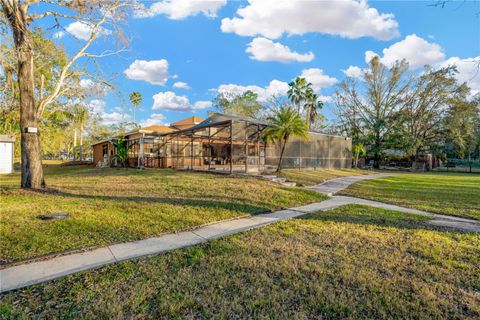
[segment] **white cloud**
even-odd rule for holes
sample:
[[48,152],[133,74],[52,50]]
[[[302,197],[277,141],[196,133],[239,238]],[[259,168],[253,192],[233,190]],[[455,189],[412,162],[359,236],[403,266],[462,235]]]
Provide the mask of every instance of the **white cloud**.
[[81,79],[80,82],[80,87],[81,87],[87,90],[90,96],[103,96],[112,90],[112,88],[108,85],[102,82],[94,82],[93,80],[89,79]]
[[[54,38],[62,38],[65,34],[70,34],[76,38],[82,40],[87,41],[90,37],[93,29],[92,25],[84,22],[76,21],[71,23],[65,28],[65,33],[64,31],[60,31],[54,34]],[[96,36],[111,35],[112,31],[99,26]]]
[[346,70],[342,70],[343,73],[348,77],[360,79],[363,73],[363,69],[357,66],[349,66]]
[[276,80],[272,80],[266,87],[262,87],[254,85],[249,85],[245,86],[236,84],[224,84],[220,85],[216,91],[219,93],[226,93],[236,95],[240,95],[247,91],[252,91],[258,95],[258,101],[262,102],[266,102],[273,97],[278,96],[284,96],[288,90],[288,83],[282,81]]
[[165,125],[165,123],[166,117],[162,114],[158,113],[154,113],[150,115],[148,119],[141,121],[140,124],[141,127],[145,127],[155,125]]
[[215,1],[211,0],[207,1],[189,0],[164,0],[162,1],[154,2],[149,8],[145,8],[142,3],[133,15],[138,18],[144,18],[153,17],[159,15],[166,15],[169,19],[176,20],[184,19],[190,16],[194,16],[200,13],[210,18],[215,18],[218,10],[226,4],[227,0],[219,0]]
[[318,96],[318,99],[323,102],[326,103],[332,103],[334,101],[332,97],[331,96],[327,96],[322,95]]
[[164,59],[159,60],[153,60],[149,61],[143,60],[135,60],[124,72],[127,78],[134,80],[143,80],[148,82],[152,84],[164,86],[167,81],[169,77],[168,68],[168,62]]
[[106,106],[106,102],[104,100],[100,99],[93,99],[87,103],[87,107],[94,113],[100,115],[102,115]]
[[[407,36],[405,39],[395,43],[387,48],[383,49],[383,56],[380,57],[380,61],[387,66],[392,66],[397,61],[404,59],[408,62],[410,67],[414,69],[422,67],[425,65],[433,65],[445,60],[445,55],[440,45],[426,41],[414,34]],[[366,61],[367,63],[377,54],[371,51],[367,51],[365,54]]]
[[[227,93],[235,95],[240,95],[247,91],[251,91],[257,94],[259,102],[268,102],[271,98],[285,96],[289,88],[288,83],[280,80],[272,80],[267,86],[263,87],[255,85],[222,84],[216,89],[211,90],[220,93]],[[300,77],[305,77],[307,81],[312,82],[312,87],[318,94],[322,88],[326,88],[335,84],[339,81],[323,73],[323,70],[317,68],[303,69]],[[321,96],[327,100],[330,98]]]
[[308,82],[312,83],[312,87],[317,93],[323,88],[325,88],[330,87],[338,82],[338,80],[325,74],[324,73],[322,69],[314,68],[308,68],[310,69],[306,69],[302,70],[302,72],[300,76],[305,78]]
[[277,43],[265,38],[257,37],[250,42],[247,47],[246,52],[251,54],[250,59],[261,61],[275,61],[283,63],[287,63],[295,61],[300,62],[309,62],[314,59],[314,55],[311,51],[307,53],[303,54],[293,51],[287,46]]
[[103,112],[105,113],[101,114],[102,122],[103,124],[108,125],[112,125],[117,124],[124,121],[128,121],[130,120],[130,116],[117,112],[113,112],[109,113]]
[[178,96],[173,92],[169,91],[156,93],[153,97],[154,102],[152,108],[154,110],[159,110],[157,109],[165,110],[184,111],[188,111],[207,108],[212,105],[210,101],[198,101],[193,104],[190,101],[187,96]]
[[183,89],[188,90],[192,88],[185,82],[178,81],[180,82],[175,82],[173,85],[174,88]]
[[201,109],[206,109],[212,106],[212,102],[210,101],[198,101],[193,104],[192,109],[196,110]]
[[374,8],[369,7],[366,0],[325,1],[279,0],[249,0],[249,4],[237,10],[237,17],[222,19],[221,28],[222,32],[232,32],[242,36],[253,36],[260,35],[272,39],[280,38],[283,34],[296,35],[302,35],[309,32],[317,32],[326,34],[337,35],[347,38],[356,38],[367,36],[382,40],[389,40],[399,35],[398,26],[393,14],[380,13]]
[[[125,114],[118,111],[108,112],[105,111],[106,107],[106,101],[102,99],[93,99],[86,103],[87,108],[101,119],[101,123],[108,126],[119,123],[123,121],[128,121],[132,118],[130,116]],[[114,108],[117,110],[120,108]]]
[[460,83],[466,82],[471,89],[471,94],[474,95],[480,92],[480,72],[479,68],[480,64],[480,56],[475,57],[462,59],[458,57],[452,57],[442,62],[439,66],[444,67],[456,65],[458,73],[455,75],[457,79]]

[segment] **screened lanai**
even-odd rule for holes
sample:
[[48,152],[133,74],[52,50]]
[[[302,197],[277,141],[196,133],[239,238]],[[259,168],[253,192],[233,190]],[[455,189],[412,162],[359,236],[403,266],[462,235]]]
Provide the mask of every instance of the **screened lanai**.
[[138,166],[140,161],[140,166],[149,167],[162,167],[180,169],[223,172],[227,173],[240,172],[259,172],[264,170],[266,144],[262,136],[262,131],[268,125],[262,122],[233,116],[214,114],[203,122],[190,128],[173,132],[160,134],[153,133],[148,136],[130,140],[128,143],[132,145],[130,149],[130,166]]

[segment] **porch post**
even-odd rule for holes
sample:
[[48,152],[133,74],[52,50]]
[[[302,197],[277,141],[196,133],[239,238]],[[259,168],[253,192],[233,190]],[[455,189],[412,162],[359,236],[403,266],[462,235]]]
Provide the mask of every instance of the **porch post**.
[[143,135],[140,139],[140,149],[138,161],[138,169],[143,168],[144,156],[144,133]]
[[230,156],[229,154],[230,162],[230,174],[232,174],[233,170],[233,122],[231,119],[230,124]]
[[190,152],[191,154],[191,161],[190,168],[193,172],[194,153],[193,155],[194,150],[193,143],[194,143],[193,132],[192,130],[191,143],[191,148]]
[[211,138],[211,127],[208,127],[208,144],[209,148],[208,149],[209,153],[208,162],[208,169],[210,172],[211,167],[212,155]]
[[244,149],[245,155],[245,173],[248,173],[248,140],[247,133],[248,123],[249,122],[245,121],[245,128],[244,141],[245,145]]

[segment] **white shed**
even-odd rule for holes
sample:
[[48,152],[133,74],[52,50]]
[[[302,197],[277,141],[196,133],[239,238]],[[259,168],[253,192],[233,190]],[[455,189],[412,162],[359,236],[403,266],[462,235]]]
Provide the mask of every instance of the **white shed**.
[[14,151],[14,147],[15,137],[10,135],[0,135],[0,174],[7,174],[13,172]]

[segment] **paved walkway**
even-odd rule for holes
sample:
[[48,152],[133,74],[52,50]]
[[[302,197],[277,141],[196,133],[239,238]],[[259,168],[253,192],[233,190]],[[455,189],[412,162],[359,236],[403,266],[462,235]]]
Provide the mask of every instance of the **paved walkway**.
[[[279,221],[293,218],[310,213],[327,210],[349,204],[362,204],[399,211],[429,216],[433,218],[431,224],[450,227],[473,232],[480,232],[480,222],[471,220],[439,215],[413,209],[351,197],[341,196],[333,196],[332,198],[324,201],[280,211],[232,220],[219,222],[190,231],[156,237],[138,241],[113,245],[86,252],[57,257],[51,259],[14,266],[0,270],[0,293],[55,279],[78,272],[95,268],[133,258],[152,255],[180,248],[199,244],[217,238],[274,223]],[[336,179],[335,186],[347,185],[361,180],[365,180],[367,176],[360,176],[356,179],[346,178]],[[310,188],[320,192],[333,191],[338,192],[340,187],[336,187],[331,183],[323,183],[324,187],[318,186]],[[369,175],[369,179],[379,177],[379,175]]]
[[392,174],[386,173],[376,173],[378,174],[373,174],[353,176],[344,177],[333,179],[317,185],[308,187],[307,188],[330,196],[346,188],[352,184],[361,181],[392,176]]

